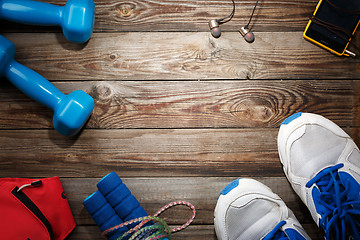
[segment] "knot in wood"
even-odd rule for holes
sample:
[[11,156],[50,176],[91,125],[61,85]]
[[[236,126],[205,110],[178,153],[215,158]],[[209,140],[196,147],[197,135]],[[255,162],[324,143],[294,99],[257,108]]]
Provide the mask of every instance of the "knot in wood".
[[120,9],[120,15],[124,17],[128,17],[131,16],[131,9],[127,6],[122,6]]
[[256,96],[258,97],[250,96],[243,96],[238,102],[236,102],[232,105],[230,109],[231,113],[238,119],[245,123],[248,122],[249,124],[261,126],[269,122],[274,116],[273,108],[273,104],[269,99],[262,96]]
[[103,84],[94,85],[92,88],[91,92],[90,90],[90,95],[92,96],[95,101],[107,101],[112,98],[113,93],[112,88],[113,87],[109,84],[107,84],[103,83]]

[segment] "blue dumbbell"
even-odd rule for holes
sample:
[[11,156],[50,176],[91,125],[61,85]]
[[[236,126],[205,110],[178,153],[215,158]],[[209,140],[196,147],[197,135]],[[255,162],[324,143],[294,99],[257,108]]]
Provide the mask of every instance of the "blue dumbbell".
[[[96,223],[100,228],[102,232],[107,230],[120,224],[123,223],[112,207],[111,207],[102,194],[98,190],[96,192],[87,197],[84,201],[83,204]],[[129,230],[126,226],[110,232],[105,236],[110,240],[115,240]]]
[[0,19],[3,19],[24,24],[44,26],[61,26],[65,37],[70,41],[78,43],[87,42],[91,35],[93,30],[95,11],[95,5],[93,0],[68,0],[65,6],[59,6],[37,1],[23,0],[0,0]]
[[50,108],[54,111],[53,122],[54,128],[60,133],[66,136],[72,136],[79,132],[82,127],[90,115],[94,107],[94,100],[86,93],[80,90],[75,91],[67,95],[65,95],[43,77],[34,71],[20,64],[14,60],[15,51],[15,47],[13,43],[4,37],[0,35],[0,77],[3,76],[7,78],[18,88],[30,97]]
[[[97,185],[99,190],[105,197],[108,203],[114,208],[116,212],[119,216],[124,222],[133,219],[141,217],[148,216],[145,210],[140,205],[138,201],[131,193],[131,192],[115,172],[111,172],[100,180]],[[130,225],[130,227],[134,227],[134,225]]]

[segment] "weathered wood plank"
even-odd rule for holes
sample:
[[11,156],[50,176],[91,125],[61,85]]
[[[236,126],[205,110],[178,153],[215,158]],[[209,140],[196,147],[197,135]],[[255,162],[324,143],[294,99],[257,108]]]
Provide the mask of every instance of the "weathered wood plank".
[[0,155],[0,167],[2,176],[17,176],[21,177],[32,176],[50,176],[58,173],[63,177],[69,177],[74,176],[79,177],[92,176],[97,177],[105,175],[109,170],[117,170],[123,177],[134,176],[138,177],[145,176],[204,176],[263,175],[265,171],[268,176],[276,176],[282,172],[276,148],[276,141],[277,129],[260,129],[250,130],[228,129],[208,130],[204,129],[194,130],[189,129],[159,130],[151,130],[143,129],[125,130],[86,130],[77,138],[66,138],[53,130],[8,130],[0,131],[1,150]]
[[[183,32],[208,31],[208,22],[212,19],[218,19],[229,15],[232,9],[232,2],[229,0],[221,0],[223,1],[211,0],[207,1],[203,0],[194,1],[184,0],[168,0],[164,1],[156,0],[135,0],[131,1],[99,0],[95,0],[96,8],[96,16],[94,30],[96,32],[144,31],[179,31]],[[256,31],[302,31],[305,27],[308,18],[314,10],[317,3],[317,0],[293,1],[289,0],[281,1],[270,0],[270,1],[260,1],[253,19],[253,29]],[[223,31],[238,31],[240,27],[246,25],[256,1],[243,1],[236,1],[236,13],[233,20],[222,26]],[[1,29],[2,32],[38,32],[61,31],[60,28],[33,27],[12,23],[4,22],[4,26]],[[59,5],[64,5],[65,0],[48,0],[47,2]]]
[[[258,128],[254,129],[154,129],[92,130],[85,130],[79,137],[66,138],[53,130],[0,130],[1,149],[0,156],[0,177],[27,177],[31,176],[42,177],[56,175],[63,177],[100,177],[111,171],[118,171],[121,176],[126,177],[159,176],[276,176],[282,175],[282,169],[279,161],[276,142],[278,129],[274,128]],[[348,128],[349,135],[353,136],[360,133]],[[360,138],[355,136],[356,141]]]
[[[177,240],[218,240],[215,234],[214,225],[191,225],[186,229],[180,232],[178,232],[172,235],[172,239]],[[105,238],[101,237],[99,228],[95,226],[78,226],[71,234],[69,237],[69,240],[102,240]],[[313,240],[321,240],[325,238],[319,233],[319,231],[314,224],[302,224],[307,233],[311,238]]]
[[128,33],[99,33],[94,35],[87,45],[79,45],[70,43],[55,34],[6,34],[5,36],[14,42],[17,48],[16,57],[18,61],[35,70],[49,80],[192,80],[229,79],[360,79],[359,58],[344,58],[338,57],[304,40],[301,32],[283,32],[279,39],[279,33],[264,32],[257,34],[257,40],[252,44],[245,43],[239,33],[226,33],[219,39],[212,38],[209,33],[190,33],[185,35],[181,33],[163,32],[155,34],[150,32],[132,32]]
[[[77,89],[86,90],[95,100],[95,108],[86,128],[112,129],[121,128],[214,128],[255,127],[278,127],[285,118],[298,111],[317,113],[329,118],[341,126],[359,126],[359,119],[355,118],[357,110],[357,103],[359,86],[353,84],[353,80],[322,81],[312,80],[299,80],[295,81],[193,81],[154,81],[92,82],[54,82],[55,86],[65,93],[69,93]],[[33,101],[5,80],[0,85],[0,129],[19,129],[52,128],[52,111]]]
[[[218,195],[223,188],[229,183],[236,178],[213,178],[215,177],[203,178],[196,177],[194,178],[123,178],[123,182],[127,185],[134,195],[149,214],[153,214],[164,205],[175,200],[183,200],[191,202],[197,208],[197,214],[195,220],[190,228],[176,235],[186,237],[190,239],[197,229],[206,226],[207,231],[201,232],[200,237],[213,236],[213,213],[217,200]],[[79,226],[88,225],[94,225],[93,221],[82,205],[83,200],[89,195],[96,190],[96,184],[100,179],[87,178],[77,179],[72,178],[68,179],[61,179],[65,190],[74,216]],[[257,179],[269,187],[284,200],[288,207],[292,209],[301,223],[306,224],[312,235],[316,236],[319,232],[312,221],[310,214],[292,189],[285,177],[265,178],[262,177]],[[177,225],[183,224],[191,216],[191,211],[184,207],[174,207],[167,211],[162,216],[168,224]],[[77,234],[83,235],[91,233],[90,237],[100,233],[100,229],[92,228],[86,231],[81,227],[73,234],[76,240]]]
[[[189,239],[198,240],[217,240],[215,233],[214,226],[212,225],[190,225],[189,227],[182,231],[176,233],[172,235],[171,239],[176,240],[184,240],[182,239],[191,240]],[[104,240],[98,227],[96,226],[77,226],[73,232],[69,236],[68,240]],[[176,226],[169,226],[172,227],[178,227]],[[317,240],[314,237],[313,240]]]
[[[216,240],[215,230],[213,225],[193,225],[180,232],[173,234],[171,239],[178,240],[182,239],[211,240]],[[71,240],[104,240],[98,227],[94,226],[78,226],[70,235],[68,239]],[[174,225],[169,227],[175,227]]]

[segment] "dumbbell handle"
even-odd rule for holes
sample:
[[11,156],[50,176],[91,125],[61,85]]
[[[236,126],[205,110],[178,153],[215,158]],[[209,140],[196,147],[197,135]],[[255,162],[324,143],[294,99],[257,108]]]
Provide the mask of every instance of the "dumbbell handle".
[[63,9],[63,7],[43,2],[26,0],[0,0],[0,18],[14,22],[28,24],[33,25],[57,26],[61,25],[61,20]]
[[19,63],[12,59],[8,67],[5,71],[5,75],[14,85],[31,98],[55,111],[56,107],[61,100],[66,96],[47,80],[39,74],[32,70]]

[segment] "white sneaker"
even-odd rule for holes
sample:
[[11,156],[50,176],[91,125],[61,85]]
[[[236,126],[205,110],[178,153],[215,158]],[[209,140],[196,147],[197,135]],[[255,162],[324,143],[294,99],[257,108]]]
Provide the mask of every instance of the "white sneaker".
[[236,179],[222,190],[217,202],[214,214],[214,221],[217,238],[220,240],[271,240],[280,239],[301,240],[310,239],[305,232],[292,212],[279,197],[263,184],[253,179]]
[[296,113],[284,121],[280,128],[278,138],[278,148],[281,162],[285,173],[293,188],[308,208],[314,220],[323,232],[327,239],[360,239],[359,229],[360,231],[360,188],[359,184],[360,178],[360,153],[358,148],[352,139],[337,125],[324,117],[315,114],[305,113]]

